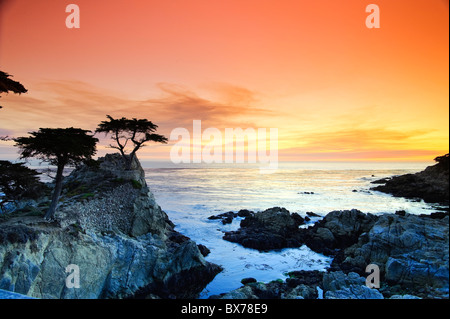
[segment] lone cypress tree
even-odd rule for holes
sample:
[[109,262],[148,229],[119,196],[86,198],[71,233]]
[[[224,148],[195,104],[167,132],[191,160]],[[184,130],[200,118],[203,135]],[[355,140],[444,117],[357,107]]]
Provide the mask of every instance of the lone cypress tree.
[[[146,119],[128,119],[124,117],[120,119],[115,119],[108,115],[107,114],[108,121],[102,121],[97,127],[96,132],[108,134],[111,134],[111,138],[115,141],[117,145],[110,145],[110,147],[119,150],[123,158],[127,170],[131,169],[131,165],[135,156],[137,151],[146,144],[143,144],[150,141],[162,143],[167,143],[167,138],[162,135],[154,134],[158,127],[157,125]],[[129,155],[126,154],[126,146],[130,140],[133,144],[131,151]]]
[[54,219],[55,214],[62,188],[63,176],[63,170],[68,165],[75,165],[87,160],[91,159],[96,152],[96,145],[98,139],[86,133],[91,131],[70,127],[72,128],[41,128],[36,132],[30,132],[30,137],[21,137],[14,139],[16,146],[20,147],[21,158],[25,159],[33,157],[49,163],[57,167],[57,171],[55,179],[55,185],[50,206],[44,218],[48,220]]

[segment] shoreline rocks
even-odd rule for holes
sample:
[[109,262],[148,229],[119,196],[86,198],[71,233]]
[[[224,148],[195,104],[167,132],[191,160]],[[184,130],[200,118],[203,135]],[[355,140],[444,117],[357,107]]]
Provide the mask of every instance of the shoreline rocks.
[[[204,258],[208,248],[198,246],[194,241],[175,231],[173,224],[155,201],[145,182],[144,173],[137,160],[131,171],[123,171],[119,155],[110,155],[99,160],[99,165],[91,167],[85,166],[75,170],[66,180],[61,204],[58,209],[55,222],[49,223],[43,220],[41,216],[10,216],[0,224],[0,289],[23,294],[34,298],[59,299],[138,298],[196,298],[206,285],[222,270],[220,266],[207,262]],[[67,288],[66,283],[66,267],[72,264],[78,265],[80,273],[80,288]]]
[[439,203],[445,205],[449,205],[449,154],[436,158],[438,162],[437,164],[428,167],[423,171],[413,174],[408,174],[386,178],[371,182],[374,184],[382,184],[370,189],[373,190],[391,194],[396,197],[403,197],[413,199],[417,198],[422,199],[428,203]]
[[240,228],[236,231],[225,232],[223,239],[232,242],[238,243],[246,247],[261,250],[268,250],[285,248],[290,247],[299,247],[302,243],[301,233],[299,231],[299,226],[304,224],[304,219],[296,213],[291,213],[284,208],[274,207],[261,212],[255,213],[248,216],[240,222]]
[[[269,212],[289,212],[282,208],[273,208],[263,212],[258,212],[242,221],[239,230],[225,233],[224,239],[241,244],[246,247],[262,250],[269,250],[290,247],[298,247],[305,244],[313,251],[334,257],[331,266],[323,276],[322,286],[315,284],[323,289],[325,298],[351,299],[358,298],[387,298],[400,299],[423,298],[449,298],[449,211],[446,207],[442,211],[426,215],[412,215],[400,210],[394,214],[365,214],[357,210],[333,211],[308,228],[295,228],[289,219],[278,218],[275,223],[277,227],[271,227],[266,224],[254,222]],[[428,167],[420,173],[384,178],[371,183],[381,185],[370,189],[408,198],[418,198],[430,203],[438,203],[446,206],[449,202],[449,153],[435,159],[438,164]],[[265,285],[252,283],[222,296],[224,298],[239,296],[260,297],[259,291],[278,285],[274,290],[279,291],[302,284],[297,280],[292,281],[288,278],[285,283],[270,283]],[[381,287],[378,291],[364,286],[365,269],[370,264],[378,266],[380,270]],[[303,294],[298,294],[297,298],[303,298]],[[272,293],[278,298],[283,296]]]
[[[333,272],[307,271],[295,271],[289,273],[289,277],[285,281],[281,280],[275,280],[268,283],[264,283],[253,281],[247,282],[241,287],[230,292],[219,295],[210,296],[210,299],[384,299],[384,296],[376,289],[367,288],[364,278],[355,273],[346,274],[341,271]],[[403,298],[403,295],[396,295],[396,298]]]
[[332,267],[347,271],[352,270],[361,274],[369,263],[378,265],[383,279],[388,286],[396,286],[407,291],[411,291],[413,295],[421,294],[422,296],[435,295],[448,296],[449,290],[449,219],[448,215],[436,217],[411,215],[386,214],[380,216],[368,232],[360,236],[357,243],[340,251],[333,261]]
[[[331,290],[325,283],[321,286],[325,293],[325,298],[388,298],[395,295],[410,295],[422,298],[449,298],[449,218],[448,213],[439,212],[428,215],[413,215],[401,210],[395,214],[372,215],[363,213],[357,210],[333,211],[308,228],[298,228],[300,222],[285,209],[276,207],[257,213],[241,221],[241,228],[233,232],[226,232],[223,239],[239,243],[246,247],[264,251],[290,247],[298,247],[305,244],[312,250],[334,258],[325,278],[339,278],[343,283]],[[282,285],[294,288],[303,283],[298,280],[288,278],[283,285],[273,283],[264,285],[252,283],[244,286],[241,290],[225,294],[222,298],[231,298],[246,296],[257,298],[271,294],[281,298],[281,295],[267,292],[272,289],[285,291],[285,296],[292,295],[292,291]],[[378,291],[365,287],[363,278],[368,275],[365,271],[369,264],[377,265],[380,270],[381,287]],[[305,297],[302,293],[296,297]]]
[[377,219],[377,216],[370,214],[365,214],[358,210],[352,209],[354,210],[334,211],[328,213],[325,217],[314,224],[313,226],[306,229],[301,229],[300,232],[302,233],[303,241],[308,247],[317,252],[322,253],[325,255],[334,255],[341,249],[348,247],[356,242],[361,234],[367,232],[373,225]]
[[232,291],[218,295],[210,296],[210,299],[318,299],[318,291],[316,287],[322,286],[323,276],[324,273],[319,271],[296,271],[289,274],[289,278],[287,278],[285,282],[281,280],[275,280],[268,283],[257,282],[256,280],[251,280],[247,282],[241,287]]
[[217,215],[213,215],[207,218],[210,220],[216,220],[220,219],[224,225],[232,223],[233,219],[237,217],[246,217],[254,215],[254,212],[246,209],[242,209],[235,213],[231,211]]

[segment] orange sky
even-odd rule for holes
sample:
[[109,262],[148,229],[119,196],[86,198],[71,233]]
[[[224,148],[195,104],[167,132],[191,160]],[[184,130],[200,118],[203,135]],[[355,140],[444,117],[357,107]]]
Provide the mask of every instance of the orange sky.
[[[279,128],[279,160],[428,160],[448,152],[449,138],[449,42],[448,0],[347,0],[343,1],[257,0],[3,0],[0,9],[0,69],[11,74],[29,90],[28,94],[2,96],[1,101],[4,108],[0,110],[0,135],[21,136],[40,127],[80,127],[93,130],[107,115],[146,118],[159,125],[161,133],[169,136],[172,129],[182,126],[192,131],[192,120],[202,120],[203,127]],[[66,29],[66,6],[71,3],[79,5],[81,13],[81,29]],[[375,2],[380,8],[381,29],[367,29],[365,6]],[[166,146],[152,145],[141,151],[141,157],[168,159],[172,143]],[[17,158],[17,151],[4,141],[0,146],[3,158]],[[99,154],[103,154],[107,142],[101,142]]]

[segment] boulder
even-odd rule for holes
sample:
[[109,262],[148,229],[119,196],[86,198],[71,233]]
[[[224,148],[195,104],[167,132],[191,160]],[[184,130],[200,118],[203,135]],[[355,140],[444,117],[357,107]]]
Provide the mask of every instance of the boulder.
[[250,277],[246,278],[243,278],[241,281],[242,284],[245,285],[251,283],[255,283],[258,281],[254,278]]
[[208,217],[209,220],[216,220],[221,219],[223,225],[224,224],[231,224],[234,218],[234,217],[238,216],[238,214],[231,211],[228,212]]
[[330,212],[321,220],[317,222],[312,226],[306,229],[300,230],[303,234],[303,239],[307,246],[313,250],[328,255],[332,255],[337,253],[340,249],[349,247],[358,241],[359,236],[363,233],[371,229],[377,218],[375,215],[362,213],[358,210],[352,209],[354,210],[334,211]]
[[300,237],[299,226],[304,223],[304,219],[296,213],[291,213],[284,208],[275,207],[247,216],[240,224],[240,229],[234,231],[226,232],[223,239],[241,244],[245,247],[261,250],[279,249],[289,247],[297,247],[301,246],[302,242]]

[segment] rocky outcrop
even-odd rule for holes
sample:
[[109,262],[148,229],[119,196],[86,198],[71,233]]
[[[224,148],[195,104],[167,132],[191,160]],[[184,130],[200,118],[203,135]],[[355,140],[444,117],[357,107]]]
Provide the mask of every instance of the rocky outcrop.
[[409,293],[423,297],[443,297],[448,296],[449,282],[449,214],[439,213],[418,216],[401,212],[376,216],[353,210],[331,212],[313,226],[305,230],[305,243],[313,250],[326,254],[335,255],[329,271],[343,271],[347,273],[354,272],[362,276],[366,276],[366,268],[370,263],[379,266],[383,293],[389,296],[397,291]]
[[106,232],[122,233],[134,237],[140,236],[149,232],[164,237],[167,231],[174,227],[167,216],[157,204],[145,181],[145,174],[137,158],[133,161],[131,170],[125,170],[122,158],[119,154],[107,154],[104,158],[100,158],[95,165],[83,166],[72,172],[70,176],[66,178],[63,193],[63,202],[59,208],[60,223],[66,224],[78,224],[83,228]]
[[[248,217],[241,222],[241,227],[238,231],[226,233],[223,239],[230,239],[252,248],[277,249],[289,241],[299,246],[305,244],[316,252],[334,256],[329,272],[324,277],[322,288],[325,293],[325,298],[379,298],[405,294],[423,298],[448,298],[449,292],[449,214],[440,212],[427,215],[414,215],[401,211],[394,214],[385,214],[379,215],[365,214],[357,210],[333,211],[309,228],[300,228],[285,209],[276,208]],[[379,291],[365,287],[366,268],[370,263],[379,266],[381,287]],[[253,287],[256,283],[249,283],[239,291],[231,292],[224,297],[231,298],[249,293],[252,298],[261,296],[262,286]],[[285,297],[291,294],[284,286]],[[303,284],[295,279],[290,284]],[[265,287],[272,291],[274,284]],[[340,284],[330,284],[334,281]]]
[[419,216],[408,214],[386,214],[380,216],[369,231],[360,236],[357,243],[341,251],[333,261],[332,267],[347,271],[351,270],[362,274],[367,265],[372,263],[378,265],[385,284],[385,293],[391,294],[390,290],[408,291],[414,295],[419,295],[423,297],[448,296],[449,290],[449,216],[439,214],[440,218],[436,218],[432,215]]
[[211,296],[211,299],[318,299],[318,292],[317,287],[322,286],[323,272],[315,271],[296,271],[289,273],[289,277],[284,281],[280,279],[268,283],[256,282],[256,280],[248,281],[244,286],[224,294]]
[[261,212],[255,213],[247,217],[241,221],[239,230],[235,231],[226,232],[223,239],[241,244],[245,247],[261,250],[268,250],[285,248],[290,247],[299,247],[304,244],[308,245],[312,250],[328,255],[332,255],[336,253],[341,249],[356,243],[360,234],[369,230],[376,220],[376,216],[369,214],[365,214],[357,210],[335,211],[329,213],[321,220],[315,223],[314,226],[307,228],[299,228],[305,221],[301,216],[296,213],[291,213],[284,208],[274,207]]
[[440,158],[437,164],[428,167],[423,171],[413,174],[407,174],[393,177],[389,179],[384,179],[372,182],[375,184],[385,184],[379,186],[373,187],[372,190],[380,191],[397,197],[414,198],[422,199],[426,202],[431,203],[438,203],[448,205],[449,201],[449,166],[448,153]]
[[335,272],[328,272],[324,274],[323,279],[324,298],[327,299],[384,299],[384,296],[376,289],[367,287],[365,283],[366,279],[353,272],[346,274],[341,271]]
[[[206,261],[195,242],[175,231],[173,225],[155,201],[145,182],[144,173],[136,161],[131,171],[123,171],[120,157],[109,155],[95,164],[77,169],[66,180],[62,202],[57,214],[57,221],[52,223],[44,222],[40,216],[12,217],[0,224],[0,288],[38,298],[56,298],[60,299],[89,298],[195,298],[221,269],[217,266]],[[79,288],[73,288],[65,284],[71,273],[65,271],[68,265],[76,265],[79,270]]]
[[302,234],[303,242],[314,251],[328,255],[333,255],[337,253],[342,249],[350,246],[357,242],[360,235],[370,230],[377,219],[376,215],[369,214],[365,214],[358,210],[352,209],[354,210],[334,211],[330,212],[321,220],[317,222],[311,227],[301,230]]
[[235,213],[231,211],[224,213],[208,217],[209,220],[221,220],[223,225],[232,223],[233,219],[236,217],[246,217],[254,215],[254,212],[246,209],[242,209]]
[[240,243],[245,247],[261,250],[279,249],[289,247],[298,247],[302,245],[301,235],[299,231],[299,226],[304,223],[304,219],[296,213],[291,213],[284,208],[276,207],[247,216],[240,224],[240,228],[236,231],[225,232],[223,239],[232,242]]
[[[346,274],[341,271],[333,272],[305,271],[295,271],[288,274],[290,275],[285,281],[281,280],[276,280],[268,283],[254,282],[248,283],[241,287],[232,291],[221,295],[211,296],[212,299],[319,299],[319,288],[321,292],[320,298],[325,299],[384,299],[384,296],[376,289],[370,288],[365,285],[365,278],[355,273]],[[395,298],[404,298],[401,294]]]

